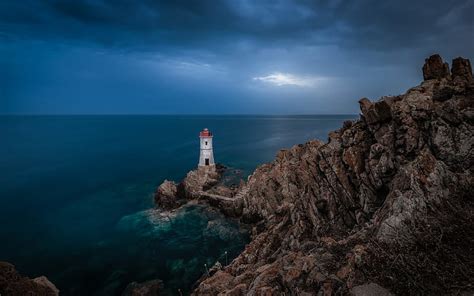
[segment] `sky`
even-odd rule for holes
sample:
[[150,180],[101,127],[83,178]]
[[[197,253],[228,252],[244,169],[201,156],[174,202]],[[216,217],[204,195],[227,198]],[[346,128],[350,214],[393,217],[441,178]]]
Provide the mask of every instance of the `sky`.
[[399,94],[422,81],[421,67],[425,58],[437,52],[449,63],[456,56],[474,59],[474,0],[386,1],[361,0],[357,1],[225,0],[175,0],[169,1],[135,0],[0,0],[0,114],[353,114],[359,112],[358,101],[362,96],[375,100],[382,96]]

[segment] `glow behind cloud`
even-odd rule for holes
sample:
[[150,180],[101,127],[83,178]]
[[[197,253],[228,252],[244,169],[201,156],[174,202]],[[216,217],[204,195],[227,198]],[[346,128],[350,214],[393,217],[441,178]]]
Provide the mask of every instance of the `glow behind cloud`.
[[319,82],[324,79],[319,77],[310,77],[306,76],[304,77],[291,74],[287,73],[282,73],[276,72],[266,76],[254,77],[253,80],[262,81],[262,82],[279,86],[287,86],[289,85],[301,87],[313,87]]

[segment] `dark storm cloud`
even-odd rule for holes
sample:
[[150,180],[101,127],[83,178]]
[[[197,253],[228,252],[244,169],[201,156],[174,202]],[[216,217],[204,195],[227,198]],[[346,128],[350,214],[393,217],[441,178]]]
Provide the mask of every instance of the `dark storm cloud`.
[[355,101],[362,96],[376,97],[388,94],[396,94],[419,82],[421,63],[426,56],[438,52],[448,60],[459,55],[471,58],[474,51],[474,0],[445,1],[403,0],[399,1],[289,0],[177,0],[171,1],[133,0],[6,0],[0,2],[0,113],[266,113],[353,113],[358,111]]
[[349,47],[395,48],[412,46],[450,32],[453,27],[465,33],[473,32],[474,1],[375,1],[371,0],[355,1],[244,1],[240,0],[176,1],[157,1],[147,0],[139,1],[109,0],[99,1],[47,0],[45,1],[1,1],[0,6],[0,20],[3,33],[11,37],[30,38],[57,38],[66,41],[77,41],[96,42],[102,45],[136,48],[152,48],[166,45],[184,47],[197,44],[208,49],[216,45],[207,42],[232,42],[241,38],[260,43],[290,44],[295,42],[312,45],[336,44]]

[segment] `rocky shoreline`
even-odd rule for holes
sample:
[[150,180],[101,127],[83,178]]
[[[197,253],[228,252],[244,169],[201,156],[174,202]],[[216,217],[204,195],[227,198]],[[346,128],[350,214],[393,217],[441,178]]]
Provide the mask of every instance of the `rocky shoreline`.
[[[226,266],[216,265],[196,283],[193,295],[437,295],[472,295],[474,274],[474,179],[474,83],[470,61],[462,58],[453,59],[451,70],[438,54],[425,59],[422,83],[401,95],[384,97],[374,103],[365,97],[359,101],[361,113],[360,120],[345,122],[342,128],[329,134],[327,142],[315,140],[279,152],[273,162],[259,166],[246,182],[230,185],[223,181],[224,167],[220,165],[199,168],[189,172],[181,182],[163,181],[154,194],[156,206],[164,211],[173,211],[190,202],[204,203],[217,208],[229,217],[235,218],[251,228],[251,241],[240,255]],[[19,295],[26,291],[41,291],[39,295],[57,295],[57,291],[48,284],[19,276],[11,265],[3,262],[0,266],[0,294],[5,295]],[[143,283],[131,283],[122,295],[159,295],[162,285],[160,280]],[[9,293],[17,288],[20,294]]]
[[[329,134],[328,143],[315,140],[280,151],[273,162],[259,166],[250,177],[236,188],[228,188],[218,184],[218,176],[208,172],[193,171],[179,184],[164,182],[154,195],[158,206],[172,208],[192,199],[202,200],[221,209],[224,213],[252,226],[252,239],[244,251],[230,265],[222,267],[209,277],[202,277],[192,295],[393,295],[422,295],[472,293],[474,273],[474,232],[471,220],[474,216],[473,186],[474,142],[474,86],[470,61],[462,58],[453,59],[451,70],[438,54],[426,59],[423,69],[424,82],[401,95],[384,97],[374,103],[365,97],[359,101],[361,114],[360,120],[345,122],[342,128]],[[227,203],[224,199],[213,198],[213,194],[228,197]]]

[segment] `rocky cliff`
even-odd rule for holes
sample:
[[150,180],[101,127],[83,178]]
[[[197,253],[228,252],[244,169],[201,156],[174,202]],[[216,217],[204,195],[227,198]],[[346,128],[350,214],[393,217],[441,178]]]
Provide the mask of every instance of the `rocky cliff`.
[[434,55],[425,61],[423,68],[424,82],[401,95],[386,97],[374,102],[364,98],[359,101],[361,113],[360,120],[344,123],[342,128],[329,134],[328,142],[313,141],[280,151],[274,161],[257,168],[237,195],[243,201],[237,204],[242,221],[254,225],[252,240],[241,255],[210,277],[200,282],[193,295],[329,295],[338,294],[369,295],[406,295],[453,294],[474,290],[474,225],[473,169],[474,159],[474,84],[469,60],[458,58],[453,60],[451,72],[440,56]]

